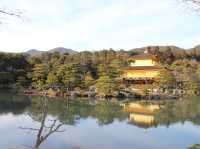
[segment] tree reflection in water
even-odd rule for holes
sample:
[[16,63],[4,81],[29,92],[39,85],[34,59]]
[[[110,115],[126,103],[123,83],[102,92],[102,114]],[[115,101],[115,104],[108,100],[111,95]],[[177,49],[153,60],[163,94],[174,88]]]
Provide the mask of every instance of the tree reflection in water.
[[24,113],[24,112],[28,106],[31,106],[31,99],[27,96],[16,96],[11,94],[7,95],[7,94],[5,95],[0,93],[0,114],[6,114],[11,113],[15,115],[19,115],[23,113]]
[[129,124],[132,124],[139,127],[147,129],[150,128],[154,127],[163,126],[169,127],[171,125],[175,123],[184,123],[189,121],[196,125],[200,125],[200,102],[199,97],[189,97],[180,101],[176,100],[166,101],[161,101],[141,102],[131,102],[125,105],[124,107],[125,111],[129,113]]
[[[79,121],[81,119],[91,118],[97,120],[97,124],[100,126],[111,124],[115,120],[123,121],[127,119],[128,114],[122,111],[122,107],[117,103],[104,102],[104,101],[93,104],[87,99],[75,99],[72,101],[64,99],[60,100],[59,99],[51,100],[46,99],[48,98],[32,97],[32,105],[28,107],[27,108],[26,110],[28,114],[31,118],[32,120],[40,123],[40,127],[38,128],[23,127],[19,127],[24,130],[30,131],[37,132],[37,135],[34,147],[30,148],[38,149],[41,145],[48,137],[54,133],[59,132],[61,132],[66,131],[61,128],[61,127],[65,125],[76,125]],[[52,120],[48,120],[49,115],[50,116],[56,118],[56,119]],[[48,127],[47,125],[48,122]]]
[[[51,135],[54,133],[59,132],[63,132],[66,130],[60,130],[61,126],[65,125],[63,124],[65,123],[61,122],[56,118],[52,120],[48,120],[47,118],[48,114],[48,102],[47,98],[41,98],[41,106],[40,112],[41,112],[39,116],[35,116],[31,114],[27,114],[35,121],[40,121],[40,127],[38,128],[20,127],[20,129],[32,131],[37,131],[37,136],[36,141],[34,147],[30,147],[34,149],[39,149],[40,145]],[[49,122],[51,124],[46,124]]]
[[159,125],[164,125],[168,126],[172,124],[180,122],[183,123],[188,121],[191,122],[196,125],[200,125],[200,102],[199,97],[188,97],[181,101],[167,102],[165,103],[163,108],[156,112],[156,121],[157,121]]
[[[126,121],[128,120],[129,124],[147,129],[148,128],[163,126],[167,127],[175,123],[185,122],[189,121],[196,125],[200,125],[200,102],[199,97],[190,97],[189,99],[185,99],[181,101],[165,101],[143,102],[130,102],[126,104],[124,108],[132,103],[134,105],[136,103],[140,105],[139,110],[137,107],[128,109],[128,111],[124,111],[122,105],[117,102],[96,101],[95,104],[91,102],[87,99],[77,98],[73,100],[67,100],[62,98],[61,100],[57,99],[50,100],[36,96],[31,98],[31,105],[24,108],[24,113],[28,113],[32,120],[40,124],[39,128],[28,128],[22,127],[21,129],[29,130],[37,133],[35,144],[33,148],[38,149],[41,145],[48,137],[54,133],[59,132],[63,132],[62,127],[64,125],[75,125],[80,122],[81,119],[95,119],[99,127],[110,124],[117,120],[118,121]],[[20,97],[20,101],[24,101]],[[48,118],[51,117],[51,120]],[[54,118],[52,121],[52,117]]]

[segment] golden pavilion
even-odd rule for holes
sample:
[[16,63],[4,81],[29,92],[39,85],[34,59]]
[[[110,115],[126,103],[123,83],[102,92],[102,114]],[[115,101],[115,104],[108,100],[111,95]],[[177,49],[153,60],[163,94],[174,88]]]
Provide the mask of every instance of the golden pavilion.
[[132,56],[128,59],[129,66],[127,70],[126,70],[124,75],[123,78],[124,83],[129,84],[152,84],[155,78],[159,73],[159,72],[161,69],[158,65],[159,58],[157,56],[150,54],[146,51],[143,54]]

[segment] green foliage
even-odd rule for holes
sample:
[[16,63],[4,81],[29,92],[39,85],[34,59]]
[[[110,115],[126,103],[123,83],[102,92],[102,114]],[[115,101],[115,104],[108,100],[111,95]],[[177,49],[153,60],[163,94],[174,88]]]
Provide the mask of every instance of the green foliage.
[[97,96],[104,97],[110,96],[114,96],[118,94],[120,84],[118,79],[123,72],[123,62],[119,59],[113,59],[110,64],[100,64],[98,67],[98,74],[99,78],[97,79],[96,86],[97,92]]
[[186,148],[189,149],[200,149],[200,145],[198,144],[194,144],[196,145],[191,145],[193,146]]
[[0,53],[0,75],[1,77],[0,84],[3,88],[5,85],[10,86],[15,84],[19,87],[28,87],[31,85],[36,89],[41,90],[55,87],[65,91],[71,91],[78,87],[82,90],[88,90],[88,88],[96,83],[99,79],[101,80],[103,76],[108,76],[107,82],[110,82],[112,88],[114,82],[118,82],[119,77],[122,73],[128,57],[128,53],[122,50],[117,52],[112,49],[108,50],[104,50],[97,52],[90,52],[86,51],[71,55],[67,54],[51,53],[46,53],[36,57],[26,57],[22,55],[18,55],[6,54]]
[[58,85],[59,81],[57,75],[55,73],[51,72],[50,72],[47,77],[47,81],[46,82],[49,87],[53,87],[57,85]]
[[90,87],[90,86],[94,84],[95,81],[92,76],[91,73],[87,72],[89,73],[86,73],[84,77],[83,84],[84,88]]
[[[27,73],[31,71],[31,66],[28,61],[26,57],[20,54],[12,54],[0,53],[0,86],[3,87],[10,87],[16,83],[21,85],[19,82],[21,80],[18,78],[22,78],[29,79],[27,78],[26,77]],[[29,83],[29,81],[26,82]],[[21,84],[23,85],[25,84]],[[17,82],[18,80],[18,83]]]
[[0,78],[0,84],[3,85],[9,85],[13,83],[14,83],[14,77],[11,73],[7,72],[0,72],[0,76],[1,80]]
[[24,87],[24,88],[28,86],[29,82],[26,77],[22,76],[19,76],[16,81],[16,85],[19,87]]
[[60,66],[58,70],[58,74],[59,80],[63,87],[64,86],[67,90],[71,90],[76,87],[80,85],[82,80],[82,75],[81,68],[79,63],[70,63],[72,64],[67,64]]
[[196,74],[198,77],[199,79],[200,77],[200,65],[197,66]]
[[192,91],[195,92],[199,91],[200,87],[200,79],[195,71],[194,71],[190,68],[186,69],[184,69],[183,73],[184,77],[183,84],[183,88],[188,91]]
[[97,95],[101,97],[113,96],[119,89],[118,87],[118,83],[113,79],[108,76],[104,75],[100,77],[99,78],[97,81],[96,85],[97,91]]
[[190,97],[185,97],[182,101],[172,102],[164,102],[163,101],[164,105],[161,105],[161,109],[155,112],[155,120],[158,124],[163,125],[168,125],[179,122],[183,122],[190,121],[197,125],[200,125],[200,118],[199,120],[200,114],[200,101],[198,96],[188,96]]
[[0,87],[11,86],[15,85],[25,87],[32,86],[39,90],[51,88],[56,86],[58,88],[67,91],[74,90],[77,86],[82,90],[87,90],[92,85],[97,84],[100,91],[101,86],[105,86],[106,94],[111,94],[117,90],[113,85],[120,86],[119,83],[120,78],[127,66],[127,60],[129,56],[143,53],[144,50],[148,50],[150,54],[155,54],[160,58],[161,66],[168,66],[170,71],[166,70],[163,70],[156,80],[156,85],[163,89],[178,88],[189,90],[199,90],[200,70],[199,62],[200,56],[199,47],[196,47],[187,51],[173,46],[152,46],[139,49],[135,49],[127,52],[122,50],[118,51],[114,51],[113,49],[91,52],[86,51],[70,55],[71,54],[46,53],[36,57],[29,57],[19,54],[8,54],[0,53]]
[[33,86],[38,89],[40,90],[45,89],[47,76],[48,74],[48,66],[45,64],[36,64],[33,68],[33,79],[32,77],[33,82]]
[[162,70],[161,70],[155,81],[155,85],[162,89],[170,89],[175,88],[176,82],[176,80],[173,74],[170,70],[164,69]]

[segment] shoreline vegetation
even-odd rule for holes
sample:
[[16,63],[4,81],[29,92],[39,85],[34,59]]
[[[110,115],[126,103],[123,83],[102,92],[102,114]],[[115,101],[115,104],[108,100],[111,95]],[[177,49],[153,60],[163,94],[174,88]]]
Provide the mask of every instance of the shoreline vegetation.
[[[14,88],[18,90],[20,94],[22,93],[32,95],[65,96],[77,96],[101,98],[108,98],[112,97],[123,98],[139,98],[154,99],[175,98],[179,98],[185,95],[192,94],[199,95],[200,85],[200,45],[190,50],[186,50],[171,46],[150,46],[142,48],[126,51],[122,50],[116,51],[112,49],[92,52],[87,51],[74,53],[72,54],[55,52],[53,53],[45,53],[35,56],[31,56],[26,54],[22,54],[0,53],[0,88]],[[162,69],[160,73],[155,80],[153,84],[149,85],[132,85],[123,83],[122,77],[124,72],[128,67],[127,59],[131,56],[140,54],[147,50],[151,54],[158,56],[160,60],[159,65]],[[140,89],[140,92],[133,91],[133,88]]]

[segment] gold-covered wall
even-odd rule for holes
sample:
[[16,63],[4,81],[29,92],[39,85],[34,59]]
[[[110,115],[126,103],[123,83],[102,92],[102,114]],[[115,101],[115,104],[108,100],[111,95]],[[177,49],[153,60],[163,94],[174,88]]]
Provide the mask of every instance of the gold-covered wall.
[[156,62],[152,59],[146,59],[142,60],[135,60],[134,62],[130,62],[130,66],[132,67],[143,66],[155,66]]
[[127,70],[126,73],[125,77],[128,78],[154,78],[159,74],[159,70]]

